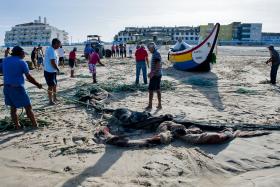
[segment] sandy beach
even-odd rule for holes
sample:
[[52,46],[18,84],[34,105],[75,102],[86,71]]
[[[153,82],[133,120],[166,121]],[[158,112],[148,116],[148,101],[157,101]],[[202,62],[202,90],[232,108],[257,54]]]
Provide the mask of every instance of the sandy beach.
[[[80,63],[75,72],[77,78],[70,78],[70,70],[67,65],[60,70],[65,73],[58,76],[58,92],[61,97],[58,105],[49,107],[46,91],[39,89],[27,82],[26,86],[37,118],[51,122],[49,126],[33,130],[8,131],[0,132],[0,186],[6,187],[25,186],[47,187],[60,186],[66,187],[97,186],[188,186],[244,186],[249,187],[260,186],[275,187],[280,186],[280,131],[274,131],[269,135],[251,138],[236,138],[230,142],[218,145],[193,145],[177,140],[168,145],[164,145],[143,149],[122,148],[97,143],[92,140],[94,131],[101,118],[106,119],[111,116],[97,114],[93,108],[83,106],[62,100],[65,98],[73,98],[76,90],[86,83],[90,84],[92,80],[88,71],[86,63]],[[270,67],[264,63],[269,57],[268,50],[264,47],[218,47],[217,64],[212,66],[212,71],[207,73],[192,73],[175,70],[167,60],[168,47],[162,46],[159,50],[164,61],[163,70],[163,79],[171,82],[175,90],[167,90],[162,93],[162,110],[156,110],[156,100],[151,114],[157,116],[163,114],[171,114],[178,119],[185,119],[196,122],[241,124],[246,123],[261,125],[267,125],[280,124],[280,79],[278,75],[276,87],[264,82],[269,79]],[[105,67],[97,66],[97,79],[101,84],[110,81],[128,84],[133,84],[135,80],[135,60],[130,58],[101,59]],[[148,101],[148,93],[140,90],[135,92],[110,92],[110,96],[106,102],[106,107],[115,109],[120,108],[127,108],[137,111],[143,111]],[[9,115],[9,110],[4,105],[4,97],[1,89],[0,96],[0,120]],[[31,74],[46,88],[43,71],[32,70]],[[132,138],[137,139],[146,136],[146,132],[142,131]],[[204,81],[204,85],[193,84],[199,80]],[[78,53],[82,54],[80,47]]]

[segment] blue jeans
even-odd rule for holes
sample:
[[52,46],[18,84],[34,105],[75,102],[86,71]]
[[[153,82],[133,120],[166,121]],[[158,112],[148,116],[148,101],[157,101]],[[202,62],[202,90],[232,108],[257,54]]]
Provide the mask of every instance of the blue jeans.
[[144,61],[137,61],[136,64],[136,84],[139,84],[139,79],[141,68],[142,70],[143,77],[144,83],[145,84],[147,84],[147,73],[146,62]]

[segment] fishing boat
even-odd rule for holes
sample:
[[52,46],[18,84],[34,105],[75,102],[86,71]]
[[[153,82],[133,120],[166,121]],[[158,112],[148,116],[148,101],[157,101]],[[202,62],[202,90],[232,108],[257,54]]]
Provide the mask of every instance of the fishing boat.
[[168,56],[169,61],[173,63],[173,67],[176,69],[186,71],[210,71],[210,62],[212,58],[212,54],[215,47],[219,32],[220,28],[220,24],[218,22],[214,27],[212,31],[206,39],[204,40],[198,45],[190,49],[186,49],[182,51],[178,51],[174,52],[170,49]]

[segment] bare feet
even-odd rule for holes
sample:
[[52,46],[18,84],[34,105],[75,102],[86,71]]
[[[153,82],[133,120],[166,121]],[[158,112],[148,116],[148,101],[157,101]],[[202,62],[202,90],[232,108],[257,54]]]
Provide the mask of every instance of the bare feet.
[[161,104],[157,106],[157,109],[162,109],[162,105]]

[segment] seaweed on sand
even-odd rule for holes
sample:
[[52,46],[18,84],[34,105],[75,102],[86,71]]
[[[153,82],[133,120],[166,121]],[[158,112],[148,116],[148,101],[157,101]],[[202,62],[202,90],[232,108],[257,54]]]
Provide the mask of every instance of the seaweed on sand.
[[[5,117],[4,119],[0,119],[0,132],[11,130],[14,130],[15,128],[10,117]],[[20,117],[19,120],[20,125],[23,127],[32,127],[32,123],[31,122],[28,118],[22,117]],[[51,123],[45,120],[39,119],[37,119],[38,125],[40,127],[49,126]]]
[[210,79],[204,79],[200,77],[192,77],[190,78],[185,81],[183,81],[194,86],[205,87],[211,87],[215,85],[215,83]]
[[257,91],[248,89],[246,88],[238,88],[236,91],[236,93],[241,94],[253,95],[257,94]]

